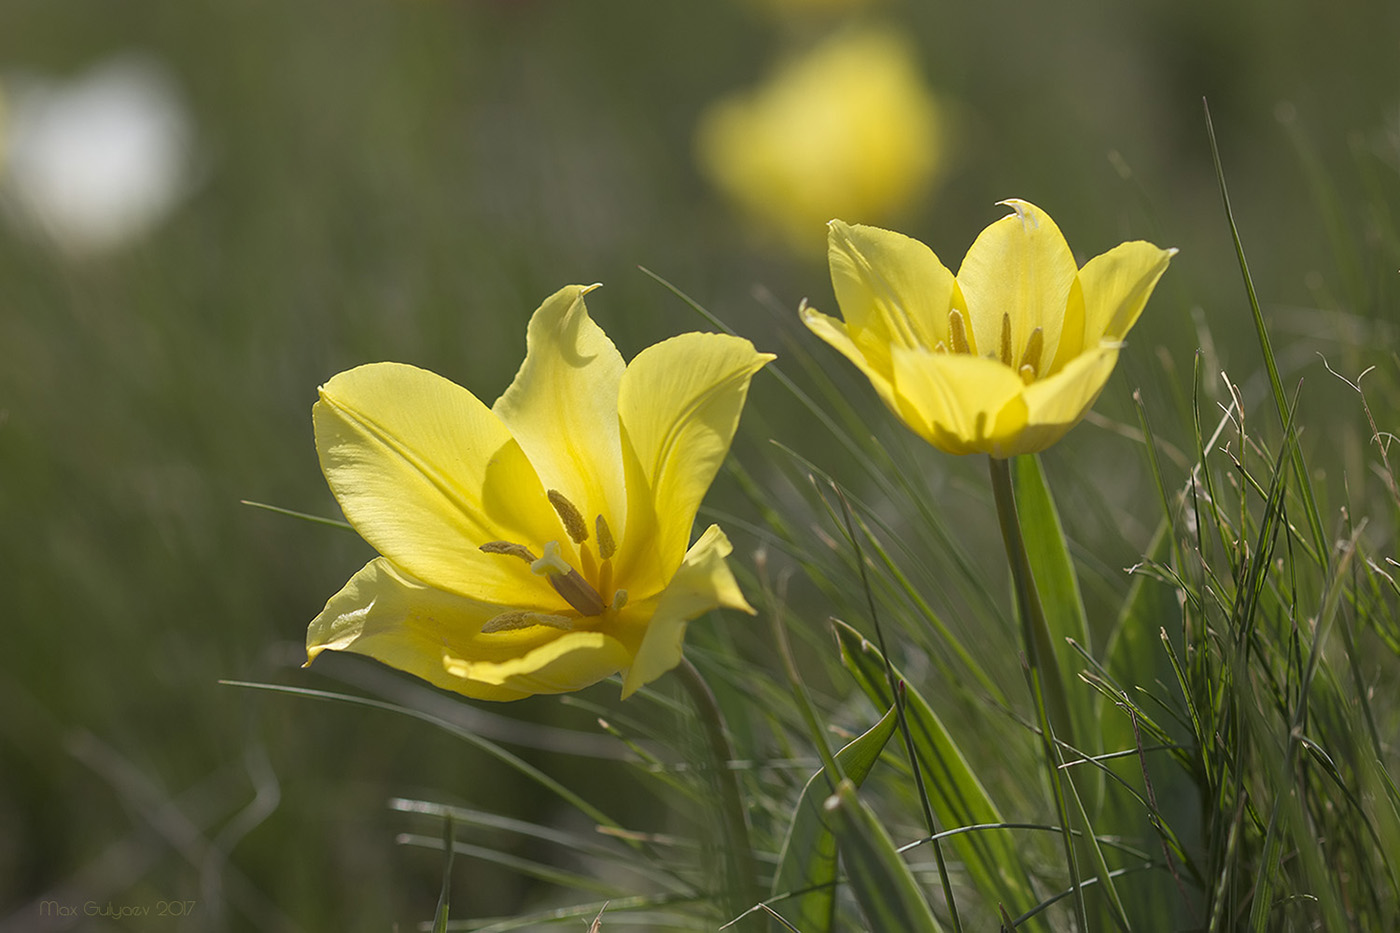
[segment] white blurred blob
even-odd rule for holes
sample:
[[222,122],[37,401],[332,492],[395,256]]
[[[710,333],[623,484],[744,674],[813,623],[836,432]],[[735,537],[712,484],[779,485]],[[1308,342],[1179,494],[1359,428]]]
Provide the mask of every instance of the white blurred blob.
[[24,232],[48,237],[66,252],[82,256],[105,252],[140,238],[163,220],[190,189],[192,126],[173,79],[165,67],[148,57],[130,54],[108,59],[67,83],[20,75],[4,83],[5,100],[0,108],[0,190],[9,216]]

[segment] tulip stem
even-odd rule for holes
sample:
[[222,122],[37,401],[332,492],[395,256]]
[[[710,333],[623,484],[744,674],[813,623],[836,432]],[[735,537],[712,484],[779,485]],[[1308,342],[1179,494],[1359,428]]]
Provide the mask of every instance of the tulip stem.
[[1013,579],[1021,622],[1025,657],[1024,663],[1040,730],[1042,749],[1062,832],[1066,858],[1075,892],[1075,906],[1081,930],[1089,930],[1087,914],[1062,782],[1071,779],[1067,772],[1062,775],[1058,743],[1074,744],[1070,715],[1048,625],[1031,566],[1016,506],[1009,459],[989,457],[989,470],[1002,535]]
[[[676,670],[696,709],[705,732],[716,782],[721,797],[727,853],[728,892],[732,900],[729,909],[731,918],[742,915],[762,899],[756,885],[756,871],[751,848],[748,822],[737,774],[731,767],[734,756],[723,714],[713,691],[699,671],[689,659],[683,657]],[[758,923],[747,919],[754,930],[758,929]],[[741,923],[735,929],[746,929]]]

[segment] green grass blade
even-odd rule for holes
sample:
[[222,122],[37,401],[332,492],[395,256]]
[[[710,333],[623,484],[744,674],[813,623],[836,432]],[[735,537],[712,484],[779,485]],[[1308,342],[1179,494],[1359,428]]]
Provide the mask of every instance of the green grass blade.
[[[1269,335],[1263,317],[1260,304],[1254,287],[1228,195],[1223,168],[1208,105],[1205,108],[1206,125],[1217,178],[1232,239],[1243,278],[1280,423],[1287,427],[1290,421],[1289,406],[1283,389]],[[1292,447],[1292,465],[1304,503],[1313,545],[1317,553],[1326,559],[1329,541],[1321,520],[1320,511],[1312,489],[1301,448],[1295,443]]]
[[[836,782],[823,768],[813,775],[802,791],[783,845],[771,889],[773,897],[788,895],[791,908],[783,911],[790,922],[805,933],[830,933],[834,921],[835,890],[838,868],[836,837],[828,826],[829,821],[822,804],[829,797]],[[896,710],[892,707],[873,727],[836,753],[840,769],[857,787],[863,783],[897,726]]]
[[240,504],[313,523],[337,528],[343,530],[354,531],[353,527],[346,521],[319,516],[265,503],[249,500],[240,500]]
[[[905,714],[936,817],[946,827],[1004,822],[999,809],[971,769],[963,753],[922,695],[906,682]],[[1005,903],[1016,912],[1039,900],[1023,868],[1024,860],[1013,840],[995,833],[974,833],[957,836],[954,844],[967,869],[971,881],[989,902]],[[893,702],[886,679],[884,659],[876,647],[845,623],[834,622],[843,661],[860,687],[878,708],[888,708]],[[896,668],[895,675],[902,681],[903,676]]]
[[466,729],[421,711],[375,699],[287,685],[227,680],[221,680],[223,685],[255,689],[320,700],[345,703],[404,715],[432,725],[480,749],[556,795],[598,824],[619,830],[621,825],[564,785],[514,754]]
[[452,813],[448,811],[444,823],[442,843],[445,854],[442,885],[433,923],[433,933],[446,933],[450,910],[452,869],[455,851],[454,845],[455,825]]
[[840,783],[836,792],[824,801],[823,806],[835,823],[848,882],[872,930],[906,933],[941,933],[941,928],[921,888],[890,838],[866,804],[858,797],[855,786],[849,779]]

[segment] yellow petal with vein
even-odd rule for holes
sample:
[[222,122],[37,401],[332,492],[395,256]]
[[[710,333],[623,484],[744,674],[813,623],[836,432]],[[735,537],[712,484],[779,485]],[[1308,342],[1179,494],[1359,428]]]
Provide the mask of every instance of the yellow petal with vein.
[[1002,203],[1011,206],[1015,212],[985,228],[969,250],[957,274],[957,284],[966,303],[979,352],[983,355],[996,355],[1001,347],[1003,315],[1010,315],[1012,353],[1018,356],[1026,346],[1034,329],[1042,328],[1043,348],[1040,361],[1031,361],[1038,372],[1044,373],[1055,358],[1064,317],[1077,269],[1072,253],[1057,226],[1049,216],[1028,202],[1013,199]]
[[[625,526],[626,502],[617,415],[618,391],[625,363],[612,342],[589,316],[583,296],[594,287],[568,286],[547,299],[532,316],[527,330],[527,355],[512,383],[492,408],[520,445],[546,488],[558,490],[578,508],[588,526],[601,513],[614,529]],[[561,531],[549,537],[563,538]]]
[[1085,318],[1086,343],[1091,345],[1101,339],[1121,341],[1138,319],[1157,282],[1165,271],[1176,249],[1162,249],[1144,241],[1125,242],[1088,262],[1080,273],[1086,309]]
[[461,658],[447,658],[444,663],[449,676],[459,677],[473,688],[494,687],[523,694],[553,694],[577,691],[619,672],[631,662],[631,656],[619,641],[600,631],[575,631],[563,633],[522,655],[502,661],[484,661]]
[[926,245],[905,235],[873,227],[847,224],[835,219],[828,224],[829,263],[834,290],[851,338],[864,354],[870,368],[890,378],[889,348],[895,347],[932,349],[948,339],[948,317],[955,285],[953,276]]
[[1112,373],[1118,357],[1117,345],[1105,345],[1078,356],[1054,376],[1027,386],[1024,394],[1028,408],[1030,424],[1016,443],[1000,456],[1037,452],[1051,446],[1082,419],[1097,399]]
[[446,657],[472,657],[483,663],[503,663],[526,655],[560,636],[560,631],[544,626],[483,636],[479,630],[486,621],[502,611],[502,607],[467,599],[428,586],[401,573],[383,557],[374,559],[351,578],[309,626],[307,634],[308,664],[325,650],[347,651],[368,656],[439,686],[477,699],[514,700],[533,693],[510,684],[468,680],[449,674],[443,663]]
[[[811,331],[845,356],[869,379],[873,387],[891,410],[897,410],[891,380],[892,372],[887,364],[885,372],[881,372],[870,363],[862,349],[853,341],[847,323],[804,305],[800,310],[802,320]],[[888,348],[883,355],[888,359]]]
[[347,519],[379,553],[419,580],[459,595],[522,608],[558,603],[543,578],[521,573],[510,561],[478,551],[479,545],[492,540],[535,542],[558,536],[558,521],[528,460],[501,421],[467,390],[434,373],[403,364],[377,362],[340,373],[322,386],[313,411],[316,445],[323,472]]
[[[642,350],[628,366],[622,379],[617,412],[635,460],[636,474],[628,476],[628,494],[635,510],[642,501],[654,503],[654,515],[630,518],[616,558],[617,580],[626,580],[631,598],[647,598],[665,586],[685,555],[695,514],[730,446],[752,377],[774,356],[757,352],[748,340],[726,335],[688,332]],[[653,534],[644,534],[644,523],[654,522]]]
[[686,554],[683,562],[658,602],[635,658],[625,676],[622,695],[624,699],[644,685],[656,679],[680,663],[683,653],[683,640],[688,621],[710,610],[722,607],[755,613],[742,594],[725,560],[732,550],[732,545],[717,525],[711,525]]

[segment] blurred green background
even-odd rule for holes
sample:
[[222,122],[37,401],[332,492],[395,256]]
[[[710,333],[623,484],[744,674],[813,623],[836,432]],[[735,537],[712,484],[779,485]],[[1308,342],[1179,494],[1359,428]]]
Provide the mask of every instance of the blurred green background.
[[[1099,407],[1105,418],[1133,423],[1130,391],[1138,386],[1177,441],[1202,320],[1216,361],[1259,400],[1258,355],[1210,160],[1200,101],[1208,96],[1246,247],[1291,385],[1306,377],[1315,411],[1346,405],[1349,424],[1321,425],[1309,442],[1351,452],[1349,495],[1366,498],[1365,433],[1353,396],[1325,373],[1317,353],[1351,377],[1373,362],[1386,366],[1372,404],[1393,429],[1400,166],[1400,6],[1388,0],[1094,3],[869,3],[861,13],[777,16],[739,0],[672,3],[649,0],[247,0],[239,3],[6,0],[0,13],[0,83],[69,80],[113,55],[138,52],[168,69],[193,125],[188,190],[169,216],[139,238],[96,254],[72,254],[10,222],[0,226],[0,585],[6,641],[0,675],[0,930],[160,928],[92,917],[40,917],[38,903],[197,901],[196,917],[167,924],[199,929],[405,930],[431,915],[442,868],[437,855],[392,844],[407,822],[384,806],[396,794],[432,795],[541,819],[540,801],[511,774],[432,730],[391,716],[218,685],[220,678],[375,689],[373,667],[332,658],[299,672],[305,624],[370,553],[353,535],[240,506],[246,498],[329,516],[337,513],[318,471],[308,416],[317,386],[339,370],[379,358],[421,364],[494,400],[523,356],[524,323],[539,301],[565,283],[604,281],[589,305],[625,354],[703,322],[637,266],[662,275],[767,350],[802,342],[874,419],[884,417],[868,388],[799,329],[798,300],[835,310],[822,256],[792,254],[742,221],[695,168],[695,122],[708,103],[759,82],[777,60],[856,20],[888,24],[915,44],[926,83],[947,107],[944,177],[900,219],[953,267],[1004,197],[1025,197],[1051,212],[1082,261],[1130,237],[1181,247]],[[1146,478],[1122,478],[1091,424],[1050,455],[1074,534],[1108,543],[1096,553],[1109,569],[1132,564],[1154,509]],[[759,377],[737,454],[761,478],[767,424],[810,457],[840,467],[771,380]],[[529,901],[528,884],[508,878],[458,890],[463,914],[507,914]],[[610,780],[608,763],[541,750],[526,754],[593,787]],[[546,723],[588,721],[546,697],[484,711]],[[1106,489],[1115,513],[1073,515],[1076,489]],[[981,485],[981,464],[927,456],[928,468]],[[5,220],[16,220],[14,177],[0,183]],[[643,824],[660,804],[644,798],[629,811]],[[998,547],[989,528],[972,536],[973,549]],[[589,697],[615,704],[616,685],[602,684]],[[734,534],[741,560],[754,543]]]

